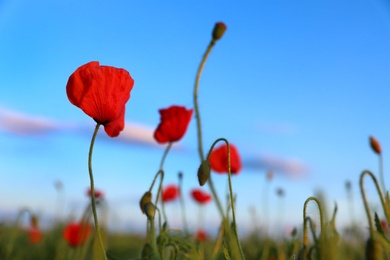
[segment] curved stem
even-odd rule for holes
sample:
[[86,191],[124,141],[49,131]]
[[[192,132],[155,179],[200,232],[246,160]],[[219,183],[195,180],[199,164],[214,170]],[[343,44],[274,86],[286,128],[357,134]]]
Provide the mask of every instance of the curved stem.
[[215,44],[215,40],[212,40],[209,44],[203,56],[196,75],[194,90],[194,106],[197,125],[198,146],[198,150],[201,161],[201,163],[204,159],[203,149],[202,140],[201,121],[200,117],[198,101],[198,94],[199,82],[204,66],[205,63],[212,49]]
[[155,176],[151,185],[149,189],[149,192],[151,192],[153,188],[158,176],[161,174],[163,174],[163,172],[164,171],[160,170],[155,174]]
[[95,193],[94,188],[94,181],[92,167],[92,154],[95,141],[100,125],[101,124],[97,123],[92,138],[89,151],[88,162],[88,167],[90,180],[91,198],[91,203],[95,227],[97,233],[100,246],[103,252],[104,258],[105,259],[107,260],[105,249],[101,235],[98,219],[96,211]]
[[360,178],[360,185],[361,193],[363,201],[369,224],[370,232],[370,237],[373,238],[374,232],[374,231],[371,214],[369,208],[367,200],[364,189],[364,186],[363,179],[366,174],[370,175],[374,183],[381,201],[382,206],[385,214],[386,216],[387,223],[390,223],[389,220],[389,214],[388,209],[386,205],[380,188],[377,180],[375,176],[371,171],[367,170],[366,170],[361,173]]
[[210,154],[214,147],[219,141],[223,141],[226,143],[227,147],[228,168],[228,181],[229,185],[230,201],[232,211],[233,225],[233,229],[235,236],[238,248],[239,248],[240,254],[242,259],[246,259],[245,258],[239,239],[237,229],[235,213],[235,209],[233,191],[232,187],[231,174],[231,169],[230,150],[230,145],[228,141],[224,138],[219,138],[214,142],[209,151],[207,159],[209,159]]
[[308,237],[307,222],[308,222],[307,218],[306,214],[307,215],[306,211],[308,203],[311,201],[315,201],[317,204],[319,210],[320,216],[320,222],[321,232],[323,232],[324,228],[323,212],[322,207],[320,202],[317,198],[313,197],[309,197],[305,202],[304,204],[303,213],[304,225],[303,244],[304,250],[303,255],[303,259],[306,259],[307,255],[306,253],[308,245]]
[[[194,97],[194,105],[197,127],[198,147],[198,151],[200,158],[201,164],[204,160],[203,146],[202,137],[202,131],[200,114],[199,110],[198,97],[199,81],[206,61],[210,53],[216,42],[216,40],[212,39],[209,44],[203,56],[197,71],[195,82],[193,95]],[[210,174],[208,181],[210,190],[216,203],[217,207],[223,220],[224,219],[224,215],[222,206],[216,192],[212,179]]]
[[173,143],[171,141],[167,146],[162,157],[162,159],[160,163],[160,167],[159,170],[162,170],[163,168],[164,163],[167,155],[169,151],[172,146]]

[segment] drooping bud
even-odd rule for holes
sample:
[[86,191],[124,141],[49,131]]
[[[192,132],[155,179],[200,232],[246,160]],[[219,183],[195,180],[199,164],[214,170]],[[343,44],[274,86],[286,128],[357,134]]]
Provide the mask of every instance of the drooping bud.
[[153,203],[150,202],[144,205],[144,211],[147,216],[149,220],[153,220],[155,215],[156,209],[156,208]]
[[378,155],[381,154],[382,151],[381,146],[379,142],[375,137],[371,136],[370,135],[369,141],[370,139],[370,145],[374,152],[378,154]]
[[148,191],[146,192],[145,192],[140,201],[140,207],[143,214],[145,214],[144,208],[146,204],[151,202],[152,198],[152,193]]
[[210,163],[207,159],[205,161],[204,159],[198,169],[198,174],[197,172],[198,179],[200,186],[203,186],[207,181],[209,177],[211,172]]
[[227,28],[225,24],[222,22],[217,22],[215,25],[212,33],[212,37],[214,41],[216,41],[220,39],[223,35]]

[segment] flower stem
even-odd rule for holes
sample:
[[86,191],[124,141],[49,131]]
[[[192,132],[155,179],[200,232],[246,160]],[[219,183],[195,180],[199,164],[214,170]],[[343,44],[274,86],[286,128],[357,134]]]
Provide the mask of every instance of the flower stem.
[[150,226],[150,242],[152,246],[153,249],[154,259],[160,259],[159,253],[156,242],[155,227],[154,218],[149,220]]
[[[204,160],[203,146],[202,137],[202,131],[200,113],[199,111],[198,96],[199,83],[202,72],[206,61],[216,41],[212,39],[209,44],[203,56],[197,72],[195,80],[194,93],[193,92],[194,98],[194,104],[195,114],[197,125],[198,148],[198,152],[200,157],[200,161],[203,162]],[[208,180],[209,186],[209,187],[221,216],[223,220],[224,219],[224,215],[222,206],[218,197],[212,180],[211,175],[210,176]]]
[[228,170],[228,181],[229,185],[230,201],[232,211],[233,225],[233,229],[235,236],[237,245],[239,249],[240,253],[242,259],[246,259],[245,258],[239,239],[237,229],[235,213],[234,198],[232,186],[231,175],[231,169],[230,150],[230,145],[228,141],[224,138],[219,138],[214,142],[209,151],[207,159],[209,159],[211,152],[216,144],[220,141],[224,141],[225,142],[227,146]]
[[370,238],[373,238],[374,234],[374,229],[372,221],[372,219],[367,200],[364,189],[364,186],[363,179],[366,174],[370,175],[372,179],[373,180],[379,196],[380,198],[383,209],[386,216],[387,223],[390,223],[389,220],[389,211],[387,207],[380,188],[377,180],[375,176],[371,171],[366,170],[361,173],[360,178],[360,185],[361,193],[363,201],[369,224],[370,234]]
[[382,153],[380,153],[379,155],[378,153],[379,163],[379,171],[381,184],[383,193],[386,193],[386,189],[384,180],[383,171],[383,162]]
[[182,222],[184,231],[186,235],[189,234],[187,222],[186,217],[185,205],[184,200],[183,194],[182,190],[183,191],[182,187],[184,186],[182,184],[183,180],[183,175],[180,171],[178,175],[179,183],[179,196],[181,208],[182,216]]
[[91,203],[95,227],[97,234],[100,246],[103,252],[104,259],[107,260],[105,249],[101,235],[96,209],[95,195],[94,188],[94,181],[92,167],[92,154],[95,141],[100,125],[101,124],[97,123],[92,138],[89,151],[88,163],[88,167],[90,180],[91,200]]
[[198,95],[199,81],[206,61],[212,49],[215,44],[215,40],[211,40],[203,56],[196,75],[194,91],[194,103],[195,113],[197,125],[198,145],[198,150],[201,161],[205,160],[204,159],[203,149],[202,138],[201,122],[199,110],[198,99]]
[[324,226],[323,213],[322,207],[320,202],[317,198],[313,197],[309,197],[305,202],[304,204],[303,213],[304,226],[303,237],[303,245],[304,249],[303,254],[303,259],[306,259],[307,257],[308,239],[308,235],[307,222],[310,220],[311,223],[311,219],[307,217],[307,215],[306,211],[308,203],[313,200],[314,201],[316,202],[319,210],[320,216],[320,222],[321,232],[325,231],[324,230]]

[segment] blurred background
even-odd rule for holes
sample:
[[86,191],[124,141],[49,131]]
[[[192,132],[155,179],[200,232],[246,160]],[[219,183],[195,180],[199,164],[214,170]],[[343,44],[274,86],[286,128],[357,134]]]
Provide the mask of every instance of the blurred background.
[[[12,221],[20,208],[27,207],[41,215],[41,224],[49,228],[54,219],[78,219],[89,201],[86,191],[89,186],[87,158],[95,122],[67,100],[65,88],[69,76],[80,66],[90,61],[127,69],[135,81],[126,112],[126,128],[118,138],[110,138],[101,130],[95,144],[93,163],[96,188],[104,192],[108,210],[108,223],[112,231],[145,232],[146,219],[139,209],[139,199],[149,187],[158,169],[165,146],[156,144],[153,133],[159,122],[158,110],[175,104],[193,108],[193,89],[196,71],[202,56],[211,38],[211,32],[216,22],[223,21],[227,26],[227,32],[211,52],[200,81],[199,100],[205,151],[217,138],[225,137],[239,149],[243,165],[242,173],[233,177],[239,233],[247,233],[255,227],[276,235],[288,232],[295,226],[301,227],[303,203],[310,195],[322,196],[330,213],[338,205],[337,226],[349,225],[354,221],[367,225],[359,188],[359,174],[367,168],[378,174],[378,157],[369,147],[369,135],[375,136],[382,144],[385,181],[390,186],[390,177],[386,173],[390,159],[387,152],[390,145],[389,101],[390,69],[390,6],[386,1],[248,1],[244,2],[216,0],[212,1],[43,1],[1,0],[0,8],[0,221]],[[167,156],[164,167],[166,174],[164,184],[178,184],[178,172],[183,172],[183,193],[189,225],[194,231],[198,226],[198,207],[190,195],[190,190],[199,186],[196,173],[200,162],[197,150],[196,123],[194,117],[185,136]],[[220,219],[215,204],[207,204],[203,210],[205,227],[212,233],[217,231]],[[182,228],[179,200],[165,204],[171,226]],[[212,174],[220,197],[226,206],[227,175]],[[367,181],[366,190],[372,206],[380,212],[379,199],[371,182]],[[309,206],[309,215],[318,216],[316,206]],[[269,171],[274,172],[273,179],[266,179]],[[350,183],[350,194],[346,188],[346,183]]]

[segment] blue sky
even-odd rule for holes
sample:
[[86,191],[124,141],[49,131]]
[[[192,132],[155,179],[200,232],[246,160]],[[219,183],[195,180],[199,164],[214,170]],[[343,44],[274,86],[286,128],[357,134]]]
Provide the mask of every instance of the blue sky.
[[[385,1],[245,1],[214,1],[210,2],[188,1],[31,1],[5,0],[0,3],[0,188],[0,211],[3,217],[26,205],[44,216],[53,215],[56,208],[56,193],[54,182],[60,180],[64,185],[63,217],[77,216],[88,201],[84,193],[89,184],[87,168],[87,153],[94,126],[94,121],[67,100],[65,88],[69,76],[79,66],[93,60],[103,64],[127,69],[136,81],[126,111],[126,130],[117,138],[107,138],[101,128],[94,151],[95,186],[105,191],[112,218],[118,224],[134,229],[146,220],[138,208],[138,200],[148,188],[158,168],[165,147],[153,143],[152,134],[159,122],[158,109],[175,104],[193,108],[193,86],[197,67],[208,43],[214,23],[222,20],[228,27],[223,39],[217,43],[208,60],[200,82],[199,97],[205,148],[209,147],[216,138],[225,137],[239,148],[244,163],[243,172],[233,178],[233,187],[237,195],[237,218],[241,231],[250,228],[250,208],[256,207],[258,222],[264,225],[267,218],[274,224],[288,227],[301,225],[302,209],[305,199],[322,189],[331,209],[335,201],[339,204],[338,224],[348,223],[350,216],[344,183],[349,179],[352,183],[356,216],[366,222],[358,184],[360,174],[365,168],[377,172],[379,161],[368,145],[368,136],[373,135],[382,143],[385,173],[387,169],[390,125],[388,121],[390,72],[390,5]],[[185,198],[190,221],[195,229],[197,208],[189,196],[190,189],[198,186],[196,175],[199,162],[194,118],[185,136],[168,156],[165,164],[166,184],[177,182],[177,173],[183,170]],[[219,221],[215,205],[208,205],[205,210],[210,229]],[[225,197],[227,184],[225,175],[213,175],[221,199]],[[167,204],[168,215],[180,227],[179,203]],[[374,205],[380,204],[372,185],[367,183],[367,192]],[[270,169],[275,170],[275,177],[267,188],[265,173]],[[264,213],[263,196],[269,189],[268,214]],[[284,188],[286,195],[282,201],[275,195],[276,188]],[[385,180],[390,186],[390,178],[385,174]],[[317,214],[314,206],[311,214]]]

